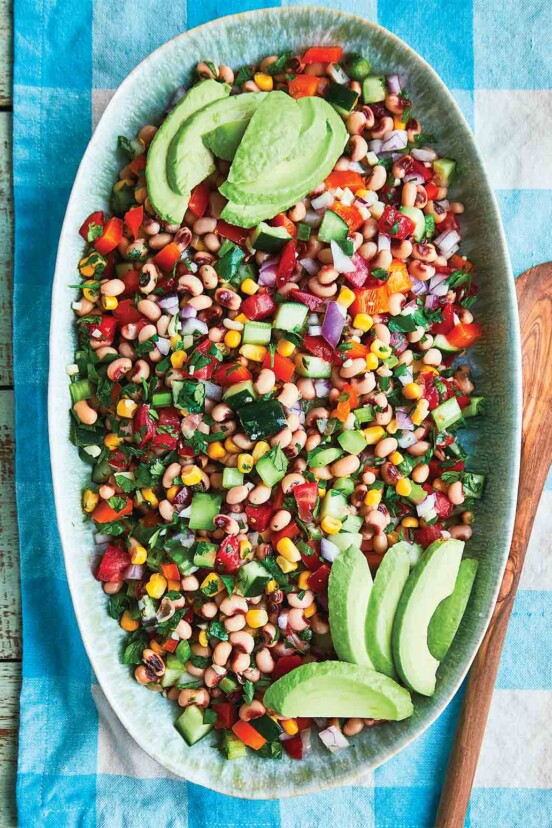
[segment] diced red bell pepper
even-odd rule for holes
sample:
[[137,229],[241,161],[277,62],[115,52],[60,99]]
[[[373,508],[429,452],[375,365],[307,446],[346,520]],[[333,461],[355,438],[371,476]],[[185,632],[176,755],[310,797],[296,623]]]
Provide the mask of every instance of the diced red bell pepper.
[[123,236],[123,223],[122,219],[116,217],[112,217],[105,223],[102,235],[94,241],[94,245],[97,251],[103,255],[107,254],[114,250],[121,241]]
[[180,580],[180,575],[178,567],[175,563],[161,563],[161,569],[162,573],[167,580]]
[[118,520],[123,517],[130,515],[133,509],[133,504],[131,498],[125,498],[125,504],[122,509],[118,510],[111,508],[106,500],[101,500],[94,510],[91,515],[92,519],[97,523],[102,524]]
[[231,241],[239,245],[243,246],[252,228],[243,228],[228,223],[221,219],[217,220],[217,231],[218,235]]
[[324,299],[315,296],[305,291],[297,289],[293,289],[290,293],[291,297],[296,301],[306,305],[312,312],[315,312],[321,308],[324,303]]
[[355,231],[364,223],[364,219],[359,209],[354,205],[347,205],[337,201],[331,206],[331,210],[342,218],[348,226],[351,232]]
[[263,361],[262,368],[271,368],[274,372],[277,379],[283,382],[289,382],[291,379],[295,370],[295,365],[289,358],[283,357],[276,352],[273,354],[267,353]]
[[274,510],[273,506],[269,503],[258,505],[254,505],[248,503],[245,508],[246,515],[248,519],[248,524],[252,530],[261,533],[265,531],[268,527]]
[[425,183],[425,189],[429,200],[435,200],[439,193],[439,189],[436,184],[430,181]]
[[435,541],[441,537],[441,532],[443,528],[442,524],[436,523],[431,525],[419,528],[414,531],[414,540],[418,543],[425,549]]
[[161,646],[165,651],[170,653],[174,653],[179,643],[177,639],[170,637],[162,642]]
[[150,441],[152,440],[156,432],[155,420],[151,417],[149,405],[143,403],[137,410],[134,415],[133,422],[133,431],[138,447],[142,448]]
[[232,727],[233,733],[247,746],[255,750],[259,750],[266,743],[266,739],[249,723],[241,720],[238,720]]
[[[190,358],[184,368],[186,375],[198,380],[209,380],[213,376],[213,372],[217,369],[217,374],[223,367],[220,362],[212,351],[216,349],[213,344],[206,336],[194,349]],[[208,359],[208,363],[198,367],[195,363],[195,354],[197,353]],[[202,358],[201,362],[205,361]],[[214,381],[219,382],[219,380]]]
[[316,482],[306,482],[296,486],[291,490],[297,504],[299,517],[302,521],[307,523],[312,521],[313,517],[313,512],[318,499],[318,486]]
[[312,550],[310,554],[306,554],[305,552],[301,551],[301,558],[304,565],[312,572],[316,572],[319,568],[321,564],[319,553],[314,541],[311,541],[306,544]]
[[303,757],[303,743],[300,734],[296,734],[296,735],[282,741],[281,743],[284,750],[292,759],[301,760]]
[[124,299],[119,302],[117,307],[112,311],[113,315],[122,327],[130,324],[135,324],[143,318],[142,316],[135,306],[132,299]]
[[[417,174],[421,176],[424,180],[424,182],[429,182],[433,175],[433,171],[431,167],[427,167],[421,162],[416,159],[412,158],[410,161],[408,168],[408,172]],[[426,185],[426,193],[427,191],[427,183]]]
[[361,288],[368,283],[376,287],[380,285],[376,280],[370,278],[370,272],[369,263],[360,254],[356,253],[351,257],[356,270],[343,274],[345,279],[356,288]]
[[215,729],[230,729],[237,722],[237,714],[235,706],[229,702],[213,703],[212,706],[217,715],[217,720],[215,724]]
[[133,239],[137,239],[138,232],[143,220],[144,211],[144,207],[141,205],[132,208],[124,214],[124,222],[131,233]]
[[283,538],[288,538],[293,539],[300,535],[300,528],[294,520],[290,520],[292,521],[284,528],[278,531],[272,532],[270,542],[275,549],[279,541]]
[[389,294],[385,283],[382,287],[355,289],[355,299],[350,308],[350,314],[355,315],[361,313],[372,315],[376,313],[387,313],[389,310]]
[[459,255],[454,254],[449,258],[448,263],[453,269],[462,270],[468,273],[472,271],[473,267],[473,263]]
[[312,726],[312,718],[306,717],[297,717],[296,719],[297,725],[300,731],[305,730]]
[[271,220],[270,224],[275,227],[284,227],[291,236],[295,238],[297,234],[297,228],[293,221],[292,221],[283,213],[279,213]]
[[288,82],[288,90],[291,97],[297,100],[304,97],[315,96],[318,91],[320,79],[319,77],[305,74],[296,74],[293,79]]
[[277,307],[276,303],[270,294],[260,292],[242,301],[241,310],[247,318],[253,321],[265,319],[273,315]]
[[201,218],[205,213],[208,208],[210,190],[205,182],[200,182],[192,191],[188,204],[188,208],[197,218]]
[[303,345],[308,352],[319,358],[336,366],[341,365],[342,360],[338,352],[331,346],[320,336],[314,336],[306,335],[303,340]]
[[114,450],[115,451],[110,451],[107,460],[108,463],[111,468],[116,471],[124,471],[128,469],[129,463],[128,459],[123,452],[118,449]]
[[[224,387],[228,387],[252,378],[251,372],[244,366],[240,363],[232,363],[230,364],[222,364],[215,372],[213,378],[215,383]],[[197,376],[197,372],[194,376]]]
[[459,223],[457,219],[455,214],[449,211],[446,214],[445,218],[439,223],[438,227],[439,233],[442,233],[451,230],[457,231],[459,228]]
[[330,568],[327,564],[323,564],[314,572],[310,575],[308,583],[309,583],[309,588],[316,592],[323,592],[327,590],[327,588],[330,572]]
[[328,189],[347,188],[354,192],[365,187],[365,178],[357,172],[345,170],[333,170],[325,180],[326,186]]
[[413,233],[415,229],[415,225],[413,221],[390,205],[386,205],[381,217],[378,222],[378,231],[396,239],[405,239]]
[[432,333],[441,334],[446,336],[455,327],[454,312],[453,304],[448,303],[444,305],[442,312],[442,321],[432,325]]
[[89,215],[79,229],[79,233],[86,242],[90,242],[91,240],[89,235],[94,228],[98,226],[103,228],[104,224],[104,215],[103,211],[95,211]]
[[466,348],[470,346],[483,335],[482,327],[475,323],[459,323],[448,333],[447,338],[448,342],[455,347]]
[[164,408],[159,411],[159,418],[156,425],[156,432],[153,438],[153,444],[155,448],[166,450],[175,450],[177,446],[178,440],[180,433],[180,415],[176,409],[168,407]]
[[422,385],[423,390],[422,393],[423,398],[428,401],[430,410],[435,409],[441,402],[438,391],[434,383],[435,375],[431,372],[421,372],[418,378]]
[[358,393],[354,387],[347,382],[343,387],[338,404],[336,408],[336,416],[342,423],[346,422],[352,410],[357,409],[359,402],[359,398]]
[[286,243],[283,249],[277,266],[276,279],[276,286],[280,287],[289,281],[294,270],[296,261],[296,249],[294,241],[291,241]]
[[288,656],[283,656],[278,659],[271,675],[272,680],[274,681],[287,674],[301,665],[303,661],[302,657],[298,655],[290,655]]
[[234,574],[238,569],[240,565],[240,558],[239,549],[240,543],[237,536],[227,536],[222,542],[216,554],[215,561],[215,571],[227,574]]
[[97,316],[97,321],[86,323],[86,327],[93,342],[109,345],[112,343],[117,329],[117,319],[109,315]]
[[312,47],[307,50],[303,56],[302,61],[303,64],[321,63],[338,63],[342,59],[343,51],[342,47],[322,46],[324,47]]
[[453,511],[453,504],[445,494],[436,490],[434,493],[435,497],[435,510],[439,519],[444,520],[448,519],[451,515]]
[[179,260],[181,255],[181,250],[179,245],[174,242],[170,242],[157,253],[153,259],[153,263],[163,271],[170,272]]
[[132,294],[136,293],[139,289],[140,272],[136,270],[131,270],[123,274],[120,278],[124,282],[125,286],[125,295]]
[[131,564],[129,553],[124,549],[114,544],[108,544],[101,561],[95,577],[98,581],[107,582],[116,582],[122,580],[124,570]]

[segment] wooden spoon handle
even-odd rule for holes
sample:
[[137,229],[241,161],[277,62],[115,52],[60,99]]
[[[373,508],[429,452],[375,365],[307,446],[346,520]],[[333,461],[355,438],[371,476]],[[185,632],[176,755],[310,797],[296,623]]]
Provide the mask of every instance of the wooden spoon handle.
[[472,665],[436,819],[436,828],[463,828],[491,701],[502,649],[537,508],[550,465],[552,449],[552,416],[552,264],[536,266],[520,276],[516,283],[520,316],[524,394],[522,433],[521,466],[516,516],[511,547],[497,603],[485,637]]

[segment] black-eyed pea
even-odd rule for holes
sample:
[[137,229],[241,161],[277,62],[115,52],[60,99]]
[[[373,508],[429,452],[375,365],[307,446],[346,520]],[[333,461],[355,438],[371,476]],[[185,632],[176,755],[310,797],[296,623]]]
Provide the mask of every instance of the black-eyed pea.
[[312,604],[314,599],[314,593],[310,590],[304,590],[301,598],[298,593],[287,593],[287,600],[290,607],[304,610]]
[[172,241],[173,237],[171,233],[162,232],[149,238],[149,245],[152,250],[160,250]]
[[355,473],[360,466],[360,460],[358,456],[352,455],[348,455],[331,464],[331,473],[337,478],[348,477]]
[[231,505],[235,505],[243,502],[247,498],[248,494],[248,490],[246,486],[242,485],[243,486],[235,486],[228,490],[226,498],[226,502]]
[[316,479],[321,480],[331,480],[333,476],[329,466],[317,467],[319,468],[312,469],[312,473]]
[[168,522],[172,521],[173,516],[175,512],[175,507],[167,500],[161,500],[158,507],[160,516],[166,521]]
[[201,607],[201,613],[202,617],[209,620],[214,618],[218,612],[218,608],[217,604],[213,601],[204,603]]
[[428,464],[418,464],[413,470],[411,474],[413,481],[419,484],[426,482],[429,476],[430,470]]
[[121,379],[132,369],[133,365],[130,359],[124,357],[113,360],[107,367],[107,375],[109,379],[115,382],[119,381]]
[[241,674],[250,667],[251,661],[250,655],[244,652],[234,651],[230,661],[230,666],[232,671],[237,674]]
[[472,537],[473,531],[470,525],[458,525],[450,528],[449,530],[451,537],[456,539],[461,540],[466,542]]
[[397,450],[398,444],[397,440],[393,437],[386,437],[381,440],[376,444],[374,453],[376,457],[384,458],[388,456]]
[[349,718],[343,727],[343,732],[345,736],[351,737],[356,735],[361,732],[364,728],[364,722],[359,718]]
[[283,529],[288,526],[291,521],[291,517],[292,517],[290,512],[282,509],[275,513],[271,519],[270,523],[270,527],[272,531],[279,531]]
[[424,364],[432,366],[439,366],[442,361],[442,355],[440,350],[436,348],[431,347],[425,352],[423,359]]
[[205,310],[209,308],[213,305],[213,299],[205,294],[203,294],[198,296],[194,296],[189,299],[187,304],[194,309],[199,312]]
[[373,169],[370,177],[367,183],[367,190],[378,191],[385,185],[387,177],[387,173],[385,168],[381,165],[376,165]]
[[125,284],[122,280],[115,278],[102,282],[100,289],[101,294],[105,296],[114,297],[118,296],[125,292],[126,289]]
[[316,278],[321,285],[329,285],[334,283],[337,279],[339,275],[338,271],[334,267],[324,266],[319,271]]
[[363,378],[359,379],[353,379],[352,385],[360,396],[361,395],[368,394],[372,392],[376,385],[376,380],[374,374],[371,372],[367,372]]
[[292,433],[292,440],[293,438],[293,433],[299,429],[300,423],[300,418],[298,413],[292,412],[287,416],[286,420],[287,428],[289,428]]
[[229,617],[247,612],[248,606],[246,599],[242,596],[233,593],[231,596],[224,598],[220,605],[220,609],[223,614]]
[[275,446],[279,445],[282,449],[286,448],[291,444],[292,438],[292,431],[286,427],[269,439],[271,446]]
[[[426,333],[419,342],[419,346],[420,350],[424,351],[428,351],[432,349],[433,344],[434,340],[433,336],[427,333]],[[437,350],[436,348],[432,350]]]
[[407,452],[411,455],[416,457],[420,457],[427,453],[431,446],[430,442],[420,440],[407,448]]
[[124,585],[124,581],[112,581],[110,582],[105,582],[103,585],[103,590],[106,594],[111,595],[118,594],[116,593],[120,592]]
[[289,494],[295,486],[299,485],[305,482],[305,479],[303,475],[298,473],[292,473],[286,475],[281,482],[281,487],[284,494]]
[[193,225],[193,230],[194,234],[201,236],[209,233],[213,233],[216,229],[217,223],[217,219],[207,217],[197,218]]
[[232,409],[228,405],[224,403],[220,403],[213,409],[212,414],[212,418],[216,423],[220,423],[225,421],[232,417],[233,413]]
[[360,161],[366,157],[368,150],[368,145],[365,139],[359,134],[354,134],[349,140],[349,150],[352,161],[356,162]]
[[325,247],[320,250],[317,255],[317,260],[321,262],[323,265],[328,266],[333,265],[333,254],[331,248]]
[[139,312],[152,322],[157,322],[162,315],[162,311],[156,302],[150,299],[143,299],[138,302],[136,307]]
[[291,221],[296,222],[302,222],[306,215],[306,207],[303,202],[299,202],[292,208],[288,211],[288,215]]
[[271,496],[272,491],[271,488],[263,484],[259,484],[252,489],[249,493],[248,498],[249,502],[255,505],[261,505],[269,501]]
[[132,374],[131,375],[131,380],[137,383],[141,382],[142,379],[147,380],[150,375],[150,367],[148,363],[143,359],[139,359],[134,365]]
[[86,400],[81,400],[73,405],[73,410],[81,423],[85,425],[92,425],[98,420],[98,414],[89,404]]
[[254,387],[257,393],[262,396],[272,391],[276,381],[276,377],[274,371],[269,368],[263,368],[260,372],[254,384]]
[[215,300],[221,306],[230,310],[237,310],[240,308],[242,301],[241,297],[236,293],[228,288],[224,287],[220,287],[215,292]]
[[347,130],[350,135],[361,135],[367,124],[367,118],[363,111],[353,111],[347,119],[346,124]]
[[389,307],[389,311],[392,316],[398,316],[401,312],[404,305],[406,301],[405,295],[399,292],[390,295],[388,301]]
[[232,652],[232,646],[229,641],[221,641],[214,648],[212,656],[213,663],[221,667],[225,667]]
[[181,292],[185,292],[189,293],[193,296],[198,296],[203,293],[204,287],[202,281],[196,276],[192,274],[186,274],[178,278],[178,290]]
[[354,359],[348,358],[343,364],[339,371],[340,376],[346,380],[366,372],[366,359],[358,357]]
[[447,493],[449,500],[455,505],[460,505],[464,502],[465,498],[463,488],[462,481],[459,480],[452,483],[449,487]]
[[385,426],[389,424],[393,418],[393,410],[391,405],[387,404],[383,411],[377,411],[374,418],[376,423],[381,426]]
[[388,545],[388,539],[386,534],[382,533],[376,535],[373,539],[373,550],[378,554],[383,554],[387,551]]
[[314,384],[312,380],[308,378],[301,378],[297,380],[297,388],[300,394],[301,398],[308,400],[313,400],[316,396],[316,392]]
[[239,709],[239,718],[243,721],[248,722],[264,715],[266,711],[265,707],[259,700],[255,699],[250,703],[242,705]]
[[312,450],[316,448],[320,445],[321,441],[321,435],[315,433],[309,436],[308,436],[305,444],[305,448],[307,452]]
[[375,324],[372,329],[376,338],[380,340],[384,345],[390,345],[391,337],[391,333],[388,327],[384,324],[380,322]]
[[376,256],[373,260],[372,264],[374,268],[380,268],[388,270],[392,263],[393,258],[392,254],[390,250],[380,250]]
[[211,265],[205,264],[200,267],[199,272],[199,276],[203,284],[206,289],[211,290],[216,288],[218,284],[218,276],[215,270]]
[[297,632],[301,632],[308,627],[308,623],[304,616],[303,610],[301,609],[294,608],[288,611],[288,625],[293,631]]
[[272,673],[274,669],[274,660],[269,649],[265,647],[257,651],[255,658],[256,664],[261,673],[268,675]]
[[336,294],[338,289],[335,283],[323,285],[318,281],[317,277],[310,278],[307,283],[310,291],[312,293],[319,298],[330,298]]
[[277,398],[282,405],[287,408],[291,408],[299,399],[299,390],[293,383],[285,383],[282,388]]

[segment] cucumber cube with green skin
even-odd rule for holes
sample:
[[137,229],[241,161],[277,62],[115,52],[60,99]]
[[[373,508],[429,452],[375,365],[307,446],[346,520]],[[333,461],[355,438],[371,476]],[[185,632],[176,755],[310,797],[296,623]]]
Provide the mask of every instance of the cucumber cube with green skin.
[[341,492],[331,489],[322,500],[320,515],[321,519],[323,519],[330,516],[342,520],[346,514],[347,504],[346,498]]
[[285,244],[291,240],[291,236],[285,227],[272,227],[264,222],[260,222],[255,229],[251,237],[251,245],[255,250],[263,252],[274,253],[281,251]]
[[227,694],[231,693],[236,690],[239,686],[238,682],[227,675],[223,677],[219,683],[219,686],[223,692]]
[[[222,748],[227,760],[231,760],[245,758],[247,754],[247,749],[245,743],[240,740],[231,730],[225,730],[223,733],[223,744]],[[223,684],[220,681],[220,686]]]
[[438,186],[445,187],[449,186],[456,169],[456,163],[454,160],[446,158],[441,158],[433,161],[433,170],[437,178],[436,182]]
[[143,624],[149,622],[156,617],[157,609],[157,602],[145,593],[140,599],[138,603]]
[[200,568],[204,568],[213,569],[218,548],[219,547],[215,544],[203,541],[199,541],[195,547],[194,560],[193,558],[194,565]]
[[326,99],[342,117],[348,116],[358,100],[358,94],[346,86],[332,81],[329,86],[326,93]]
[[482,410],[484,405],[485,399],[484,397],[471,397],[469,405],[462,409],[462,413],[464,418],[469,418],[480,415],[484,412]]
[[181,663],[183,665],[190,659],[191,655],[191,647],[188,641],[184,640],[181,640],[178,645],[175,651],[175,655]]
[[308,307],[304,304],[292,302],[284,302],[279,307],[275,318],[273,327],[280,330],[295,332],[299,331],[304,326],[308,313]]
[[265,437],[274,435],[286,427],[286,418],[281,403],[276,400],[262,400],[239,408],[238,414],[243,428],[251,440],[257,440]]
[[354,414],[357,425],[361,425],[367,422],[371,422],[374,418],[374,410],[372,406],[362,406],[364,407],[355,410]]
[[354,455],[358,455],[363,451],[367,444],[366,438],[361,431],[351,430],[345,430],[338,437],[338,441],[343,449],[349,454]]
[[222,495],[199,492],[196,492],[193,496],[189,521],[189,528],[193,530],[213,530],[215,527],[213,521],[215,516],[219,514],[222,500]]
[[244,405],[254,402],[257,398],[257,396],[251,380],[245,380],[245,381],[238,383],[227,388],[223,395],[223,399],[235,410]]
[[346,495],[350,495],[353,493],[355,486],[354,481],[350,478],[338,478],[333,485],[332,490],[339,491]]
[[272,577],[269,571],[258,561],[250,561],[239,569],[237,580],[237,585],[239,589],[244,597],[257,597],[263,594],[266,586],[268,582]]
[[244,327],[242,340],[243,344],[266,345],[270,343],[272,332],[272,325],[268,323],[256,321],[249,321],[245,323]]
[[296,373],[301,376],[314,379],[323,378],[330,378],[331,374],[331,364],[320,358],[304,353],[298,353],[296,359]]
[[407,498],[411,502],[414,504],[418,504],[422,502],[427,496],[427,492],[423,489],[421,485],[414,482],[415,481],[411,481],[411,489],[410,493]]
[[387,93],[385,77],[381,76],[367,76],[362,83],[362,91],[364,103],[369,104],[384,101]]
[[178,668],[170,668],[166,665],[165,673],[162,677],[161,684],[163,688],[167,688],[176,685],[185,668],[180,663]]
[[239,471],[235,468],[226,467],[223,472],[222,487],[226,489],[230,489],[234,487],[243,485],[244,477],[243,473]]
[[447,354],[451,354],[458,353],[463,350],[461,347],[455,346],[450,343],[445,335],[441,334],[437,334],[434,339],[433,346],[439,350],[443,353]]
[[278,723],[265,713],[261,716],[251,721],[251,724],[258,733],[259,733],[269,742],[277,740],[282,732],[282,729]]
[[431,412],[433,419],[439,431],[442,431],[448,428],[462,418],[462,411],[455,396],[451,398],[442,403]]
[[327,209],[324,214],[323,219],[318,232],[319,239],[325,242],[329,243],[333,240],[337,242],[344,242],[347,238],[349,232],[349,228],[345,221],[336,213],[329,209]]
[[345,532],[354,533],[358,533],[362,527],[363,521],[363,517],[355,515],[348,515],[343,522],[341,531]]
[[413,235],[416,241],[420,241],[424,238],[426,231],[426,223],[424,214],[419,208],[413,207],[401,207],[400,212],[405,215],[413,221],[415,228]]
[[204,710],[196,705],[188,706],[175,723],[175,727],[189,746],[192,746],[207,735],[214,728],[214,723],[204,723]]
[[288,464],[287,459],[282,450],[277,447],[261,457],[257,462],[255,468],[265,485],[271,487],[280,481],[286,475]]
[[336,447],[330,446],[328,447],[322,447],[314,450],[307,461],[309,468],[321,468],[334,462],[340,458],[343,454],[343,449]]

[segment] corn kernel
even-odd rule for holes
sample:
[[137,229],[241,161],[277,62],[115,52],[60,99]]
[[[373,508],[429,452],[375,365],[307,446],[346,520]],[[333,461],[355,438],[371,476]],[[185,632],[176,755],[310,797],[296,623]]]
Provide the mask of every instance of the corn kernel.
[[245,325],[245,323],[249,321],[245,314],[241,313],[235,317],[234,321],[242,324]]
[[429,402],[425,399],[420,399],[418,402],[414,411],[411,415],[411,420],[415,426],[420,426],[421,424],[426,418],[429,412]]
[[240,348],[239,353],[247,359],[256,362],[262,362],[265,358],[268,352],[266,347],[258,345],[245,344]]
[[259,290],[259,286],[252,278],[246,278],[241,284],[240,288],[242,293],[244,293],[247,295],[253,295]]
[[376,508],[380,503],[382,498],[382,494],[380,490],[376,489],[368,490],[364,498],[364,504],[369,507]]
[[350,307],[355,299],[355,295],[352,290],[347,287],[342,287],[339,293],[337,298],[337,302],[346,308]]
[[171,349],[175,350],[180,342],[182,342],[182,338],[180,334],[175,334],[170,337],[170,343]]
[[411,483],[407,478],[403,478],[398,481],[395,488],[397,494],[403,497],[408,497],[412,491],[412,487]]
[[235,330],[229,330],[224,337],[224,341],[225,345],[229,348],[235,348],[239,346],[241,342],[242,338],[240,332]]
[[179,580],[175,579],[168,579],[167,582],[167,587],[168,591],[172,591],[179,592],[181,589],[181,584]]
[[297,723],[295,719],[285,719],[280,721],[280,723],[284,730],[288,735],[293,736],[297,734],[299,729]]
[[282,338],[278,343],[277,348],[277,352],[280,356],[285,357],[289,357],[295,352],[296,348],[294,344]]
[[305,618],[307,618],[311,617],[315,614],[317,610],[315,602],[313,600],[313,603],[303,610],[303,614]]
[[153,650],[154,652],[162,658],[166,655],[165,651],[161,645],[154,639],[149,640],[149,649]]
[[298,564],[287,560],[283,556],[279,555],[276,557],[276,561],[283,572],[286,574],[296,570],[298,568]]
[[168,501],[172,503],[180,490],[180,487],[177,485],[173,485],[167,489],[166,496]]
[[157,497],[152,488],[145,488],[141,490],[141,494],[144,500],[147,504],[153,508],[157,508],[159,502]]
[[226,453],[224,447],[220,441],[216,441],[209,444],[207,448],[207,454],[209,458],[215,460],[219,460],[223,458]]
[[245,558],[252,551],[252,547],[251,543],[247,540],[242,540],[239,544],[239,550],[240,558]]
[[226,451],[232,454],[237,454],[241,453],[240,447],[235,444],[231,437],[227,437],[224,443],[224,447]]
[[187,355],[185,351],[179,350],[173,352],[170,357],[171,366],[175,369],[179,370],[183,367],[187,359]]
[[117,416],[127,418],[132,418],[138,406],[134,401],[128,398],[122,398],[119,402],[117,406]]
[[94,302],[98,297],[99,293],[97,287],[90,287],[95,284],[93,280],[88,281],[84,282],[82,288],[84,297],[89,301]]
[[367,314],[363,313],[359,313],[354,316],[353,322],[353,328],[361,330],[365,332],[369,331],[373,325],[373,320],[371,316]]
[[261,72],[254,73],[254,81],[257,85],[261,91],[267,92],[273,90],[273,80],[272,76]]
[[167,587],[167,581],[165,577],[159,573],[153,573],[145,587],[148,594],[151,598],[157,599],[161,598]]
[[82,504],[84,512],[89,513],[93,512],[95,508],[99,502],[99,495],[91,490],[86,490],[83,494]]
[[309,585],[310,571],[301,572],[297,580],[297,585],[300,590],[304,590],[308,589]]
[[419,520],[414,517],[406,517],[401,521],[401,525],[405,528],[415,528],[419,527]]
[[439,373],[438,369],[432,366],[426,365],[422,363],[418,363],[420,366],[420,373],[432,373],[436,375],[440,374]]
[[118,299],[114,296],[108,296],[102,295],[100,303],[104,310],[109,311],[115,310],[118,306]]
[[194,465],[181,474],[181,478],[184,485],[189,486],[197,485],[202,479],[202,473],[200,468]]
[[128,610],[125,610],[122,615],[120,621],[120,625],[122,629],[128,632],[133,632],[137,630],[140,625],[139,620],[133,618]]
[[246,623],[253,629],[257,629],[263,626],[268,623],[268,615],[265,609],[250,609],[245,615]]
[[422,394],[422,390],[421,386],[414,382],[412,382],[405,385],[402,390],[403,395],[406,399],[411,400],[418,400]]
[[325,488],[319,487],[318,490],[318,496],[322,498],[326,496],[326,492],[327,493]]
[[147,558],[147,550],[142,545],[137,545],[133,550],[131,557],[131,563],[134,565],[141,565],[145,563]]
[[206,595],[210,597],[220,593],[225,588],[224,584],[218,574],[214,572],[210,572],[205,578],[201,584],[201,591]]
[[278,553],[284,557],[287,561],[296,562],[302,559],[299,550],[290,538],[281,538],[278,542],[276,546]]
[[332,535],[338,533],[342,527],[342,522],[338,519],[331,516],[327,516],[322,520],[320,525],[322,529],[326,534]]
[[379,363],[378,358],[375,354],[371,353],[366,356],[366,366],[367,370],[372,371],[377,369]]
[[398,424],[396,418],[393,418],[386,427],[387,433],[391,435],[396,433],[398,429]]
[[380,441],[385,435],[385,429],[380,426],[372,426],[363,430],[363,433],[368,445],[374,445]]
[[389,546],[391,546],[395,544],[399,541],[399,536],[398,532],[394,531],[390,531],[392,532],[387,533],[387,538]]
[[254,460],[252,455],[247,453],[242,453],[238,455],[238,460],[237,467],[239,472],[246,473],[250,472],[253,468],[254,464]]
[[371,353],[380,359],[387,359],[392,353],[392,348],[377,338],[372,341],[370,347]]
[[255,463],[271,449],[270,445],[265,441],[258,441],[254,447],[252,452],[252,456]]
[[267,594],[271,594],[278,589],[278,583],[276,580],[272,579],[270,580],[269,580],[265,588],[265,590]]
[[113,451],[123,442],[121,437],[112,433],[108,433],[104,438],[104,444],[109,450]]
[[209,643],[209,640],[207,634],[205,630],[201,630],[199,633],[198,640],[199,644],[203,647],[207,647]]
[[406,128],[406,123],[402,121],[401,117],[399,115],[395,115],[394,118],[394,129],[397,130],[405,130]]
[[398,451],[394,451],[389,455],[389,459],[393,465],[397,466],[401,463],[402,463],[404,459],[403,455],[399,452]]

